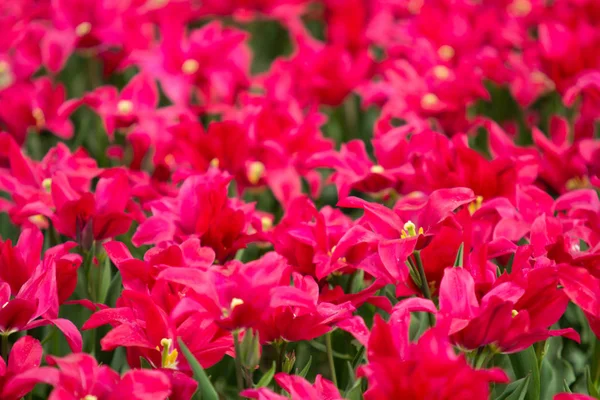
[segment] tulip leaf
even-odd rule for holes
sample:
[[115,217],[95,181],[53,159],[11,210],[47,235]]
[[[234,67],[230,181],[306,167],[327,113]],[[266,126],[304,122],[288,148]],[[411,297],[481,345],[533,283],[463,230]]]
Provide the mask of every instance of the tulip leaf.
[[115,306],[116,302],[122,291],[123,286],[122,285],[122,276],[120,272],[119,272],[114,275],[111,281],[105,296],[106,300],[105,303],[111,306]]
[[511,383],[507,386],[505,391],[499,396],[494,400],[524,400],[527,393],[528,389],[531,379],[531,374],[525,377]]
[[276,369],[276,362],[274,361],[271,368],[266,372],[254,386],[255,388],[266,387],[270,384],[274,376]]
[[540,370],[539,370],[537,357],[533,347],[532,346],[520,352],[510,355],[509,357],[516,379],[530,377],[530,381],[528,385],[527,392],[525,399],[530,400],[539,400],[541,392],[540,383]]
[[126,352],[124,347],[119,347],[114,350],[113,356],[110,363],[110,368],[122,374],[129,370],[129,366],[126,359]]
[[359,269],[353,273],[350,283],[350,292],[348,293],[357,293],[361,291],[363,287],[364,281],[364,270]]
[[[313,340],[308,342],[312,347],[324,353],[328,352],[327,351],[326,347],[324,344],[317,342]],[[347,354],[343,354],[334,350],[332,353],[334,357],[339,359],[346,360],[353,360],[353,357]]]
[[600,398],[600,392],[596,386],[591,376],[591,372],[589,366],[585,370],[587,385],[589,395],[595,398]]
[[564,392],[566,387],[575,382],[575,376],[572,365],[562,357],[563,347],[563,337],[555,337],[547,339],[546,348],[544,359],[542,360],[540,373],[541,375],[541,400],[551,400],[556,393]]
[[[595,386],[599,383],[600,371],[600,338],[596,338],[594,334],[593,339],[592,349],[593,349],[591,356],[591,362],[589,367],[590,371],[589,370],[590,378],[590,384]],[[583,313],[578,313],[579,316],[583,316]]]
[[139,361],[140,359],[140,365],[141,369],[153,369],[153,368],[150,364],[144,357],[140,356]]
[[193,372],[194,379],[198,382],[198,388],[196,393],[200,394],[201,399],[208,400],[218,400],[219,398],[217,393],[201,365],[185,344],[181,338],[178,338],[179,345],[189,365]]
[[353,360],[352,363],[353,368],[356,370],[356,369],[362,362],[364,358],[365,350],[366,350],[364,346],[361,346],[358,350],[358,351]]
[[464,241],[459,247],[457,253],[454,263],[454,267],[458,267],[462,268],[463,267],[464,257]]
[[355,374],[353,366],[352,368],[352,364],[350,361],[346,361],[346,369],[348,382],[347,387],[348,387],[347,391],[354,382],[355,380]]
[[[111,275],[111,261],[107,256],[106,259],[101,262],[101,266],[95,267],[100,269],[98,272],[98,277],[97,288],[98,286],[97,301],[104,304],[111,284],[114,279]],[[118,272],[116,275],[120,275]]]
[[362,378],[358,378],[353,384],[345,393],[343,398],[350,400],[360,400],[363,398],[362,393]]
[[298,375],[304,378],[306,377],[310,369],[312,362],[312,356],[310,356],[308,361],[301,371],[296,375]]

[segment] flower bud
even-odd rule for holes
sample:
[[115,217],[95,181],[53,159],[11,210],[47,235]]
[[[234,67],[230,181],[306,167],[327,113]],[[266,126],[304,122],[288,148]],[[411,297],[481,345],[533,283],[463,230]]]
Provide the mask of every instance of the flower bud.
[[293,351],[291,352],[286,354],[283,363],[282,368],[284,373],[291,373],[292,370],[295,364],[296,360],[295,352]]
[[244,367],[249,370],[254,370],[258,365],[260,361],[261,355],[261,347],[259,343],[259,336],[258,332],[251,329],[245,331],[243,339],[241,344],[240,349],[241,362]]

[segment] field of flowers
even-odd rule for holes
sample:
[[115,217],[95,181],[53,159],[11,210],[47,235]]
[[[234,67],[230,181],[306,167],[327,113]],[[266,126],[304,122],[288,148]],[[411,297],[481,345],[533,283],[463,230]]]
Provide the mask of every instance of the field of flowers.
[[0,0],[0,400],[210,400],[247,398],[265,400],[581,400],[600,399],[600,0]]

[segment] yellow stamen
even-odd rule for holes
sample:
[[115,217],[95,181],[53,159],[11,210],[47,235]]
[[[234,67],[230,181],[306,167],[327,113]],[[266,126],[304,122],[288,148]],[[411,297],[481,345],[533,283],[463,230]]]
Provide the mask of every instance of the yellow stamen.
[[120,100],[117,104],[117,109],[120,114],[130,114],[133,110],[134,106],[131,100]]
[[231,301],[229,308],[223,307],[222,310],[223,315],[226,317],[230,316],[232,311],[238,306],[243,305],[244,301],[241,299],[237,298],[233,298]]
[[529,15],[532,10],[532,5],[530,0],[514,0],[508,7],[508,12],[515,16],[519,17],[523,17]]
[[332,256],[333,252],[334,253],[337,246],[335,244],[328,252],[328,256]]
[[455,56],[455,52],[454,48],[448,45],[442,45],[438,50],[438,54],[441,59],[445,61],[449,61],[450,60]]
[[442,65],[438,65],[433,68],[433,73],[436,78],[440,80],[446,80],[448,79],[450,75],[450,71],[446,66]]
[[166,6],[169,2],[169,0],[151,0],[151,2],[150,3],[153,8],[160,8]]
[[90,22],[83,22],[76,26],[75,32],[77,36],[82,37],[90,33],[91,31],[92,26]]
[[374,165],[370,168],[370,172],[374,174],[379,174],[384,173],[385,169],[380,165]]
[[263,163],[259,161],[255,161],[251,163],[250,164],[247,171],[247,176],[248,180],[251,184],[255,185],[259,182],[263,175],[265,170],[265,167]]
[[183,73],[188,74],[186,75],[191,75],[197,72],[199,68],[199,64],[197,60],[191,59],[187,59],[182,65],[181,69]]
[[162,348],[161,357],[161,367],[171,369],[177,369],[177,363],[178,351],[174,348],[171,352],[172,343],[173,343],[172,339],[163,338],[160,343]]
[[471,202],[468,206],[468,209],[471,215],[481,208],[483,200],[483,197],[481,196],[477,196],[475,201]]
[[515,318],[519,313],[517,310],[513,309],[511,313],[512,313],[512,317]]
[[210,162],[210,166],[214,168],[219,168],[219,159],[217,158],[213,158]]
[[230,309],[232,310],[236,307],[245,303],[244,302],[242,299],[237,298],[233,298],[231,301],[230,305]]
[[47,222],[47,221],[46,217],[40,214],[38,214],[36,215],[30,216],[28,219],[31,223],[39,227],[43,227],[46,226]]
[[38,107],[37,107],[32,110],[32,115],[34,118],[36,122],[36,126],[39,130],[40,129],[44,127],[46,122],[44,113],[42,109]]
[[175,158],[172,154],[168,154],[164,157],[164,161],[166,165],[170,167],[174,165],[175,163]]
[[88,395],[84,396],[81,400],[98,400],[97,396],[93,395]]
[[267,231],[271,229],[273,225],[273,220],[272,222],[271,218],[265,216],[261,218],[261,223],[263,231]]
[[440,101],[436,94],[430,93],[426,93],[421,99],[421,107],[425,110],[429,110],[433,109],[438,105]]
[[5,61],[0,61],[0,89],[3,89],[10,86],[14,81],[14,77],[11,70],[10,65]]
[[403,228],[404,228],[401,232],[401,238],[404,239],[410,237],[415,237],[424,233],[424,231],[422,227],[420,227],[417,232],[417,230],[415,224],[411,221],[409,221],[404,224]]
[[570,191],[576,190],[579,189],[585,189],[592,188],[591,182],[587,176],[584,176],[580,177],[575,177],[570,179],[565,183],[565,187]]
[[47,192],[49,192],[51,191],[52,179],[50,178],[46,178],[42,181],[42,185],[43,189]]

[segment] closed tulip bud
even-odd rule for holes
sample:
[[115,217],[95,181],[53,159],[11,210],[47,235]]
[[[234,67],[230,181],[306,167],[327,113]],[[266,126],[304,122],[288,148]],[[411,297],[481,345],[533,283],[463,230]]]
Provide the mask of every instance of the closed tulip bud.
[[290,373],[292,370],[295,364],[296,360],[295,352],[293,351],[291,352],[286,354],[284,360],[282,368],[284,373]]
[[259,341],[259,336],[258,332],[251,329],[249,329],[245,332],[240,348],[242,365],[247,369],[250,370],[256,369],[260,361],[261,355],[261,347]]

